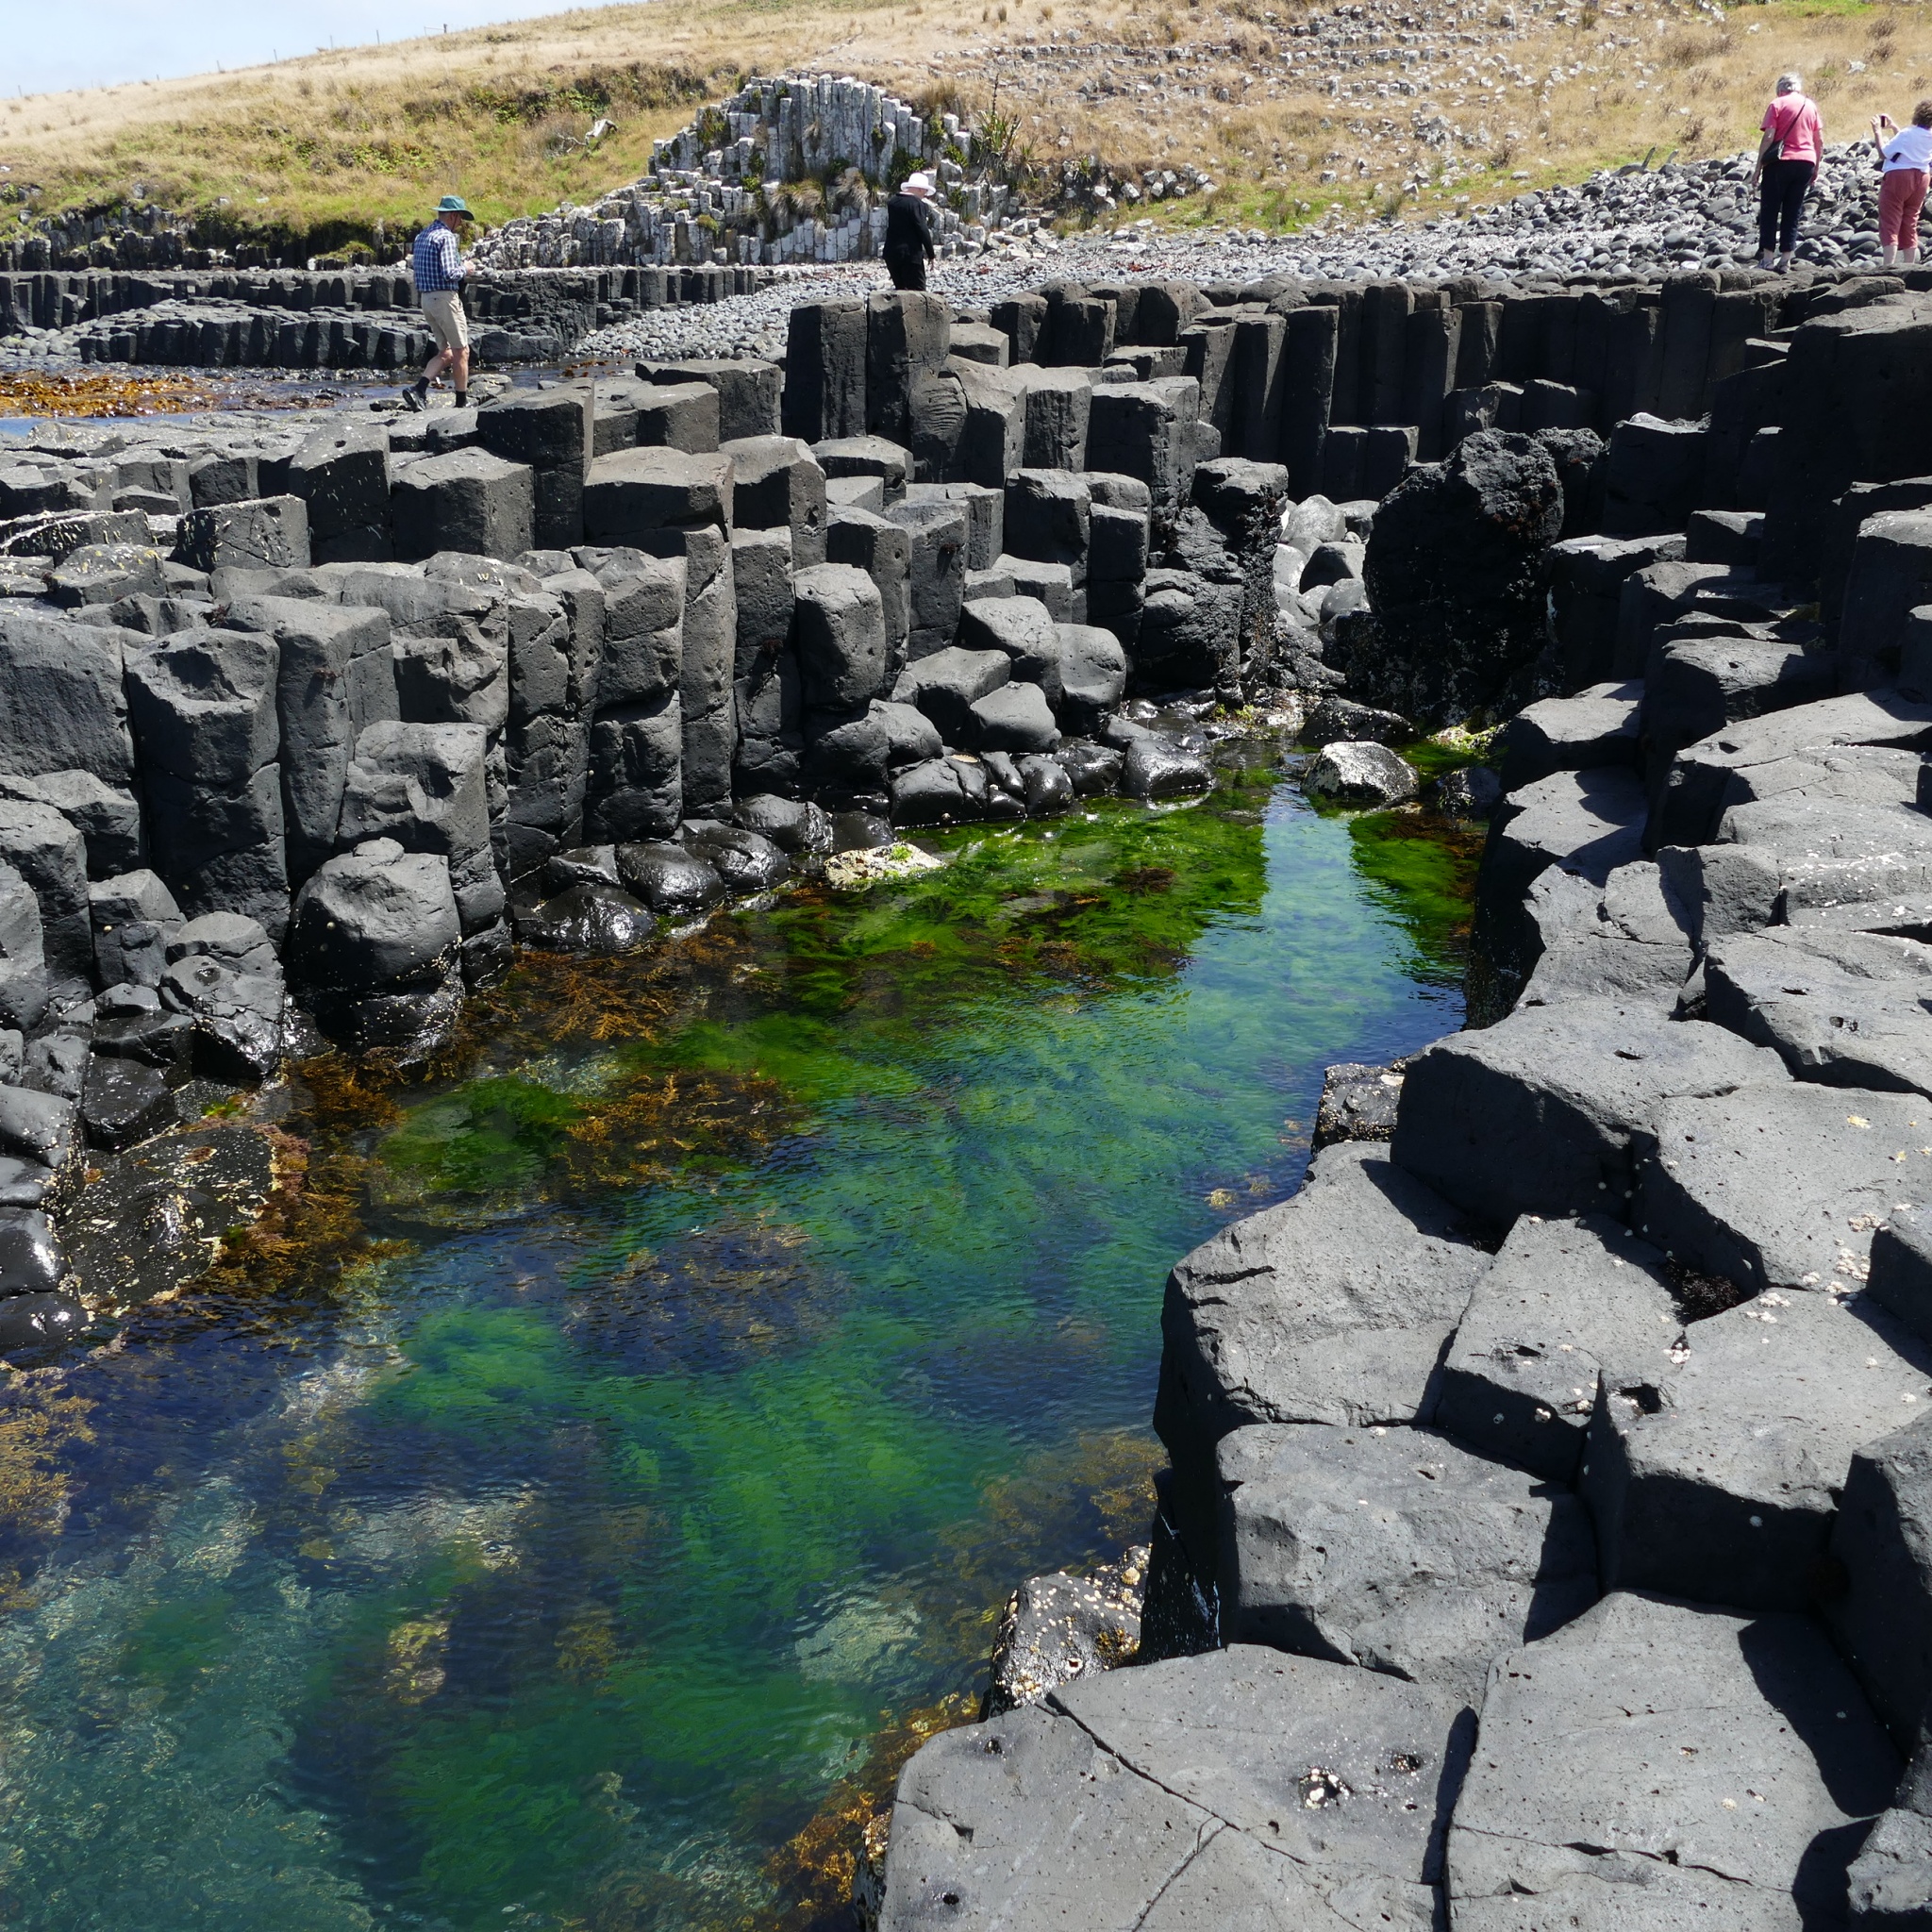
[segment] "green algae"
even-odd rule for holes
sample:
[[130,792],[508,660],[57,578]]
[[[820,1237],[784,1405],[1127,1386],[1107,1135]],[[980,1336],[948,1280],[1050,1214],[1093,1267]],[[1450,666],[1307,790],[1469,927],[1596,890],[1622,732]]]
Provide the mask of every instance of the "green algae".
[[1410,811],[1364,813],[1350,820],[1349,832],[1359,872],[1380,891],[1412,936],[1415,947],[1411,969],[1419,978],[1458,982],[1465,966],[1472,898],[1484,839],[1481,830]]
[[1417,772],[1424,786],[1457,770],[1491,762],[1496,728],[1474,731],[1453,727],[1401,747],[1401,755]]
[[[667,1927],[762,1923],[830,1903],[899,1755],[974,1706],[997,1606],[1021,1575],[1110,1556],[1145,1535],[1158,1449],[1147,1433],[1161,1279],[1174,1257],[1230,1218],[1292,1191],[1323,1063],[1390,1057],[1450,1028],[1468,858],[1423,813],[1324,818],[1264,774],[1231,773],[1209,800],[1158,811],[1111,803],[1050,825],[947,834],[942,870],[853,895],[811,889],[721,922],[697,943],[592,970],[526,963],[426,1079],[327,1079],[318,1091],[313,1158],[360,1161],[377,1224],[401,1215],[419,1240],[360,1262],[355,1287],[273,1373],[274,1401],[246,1415],[216,1394],[196,1428],[170,1424],[143,1475],[156,1510],[111,1577],[82,1551],[44,1570],[0,1647],[0,1744],[13,1753],[5,1904],[21,1925]],[[135,1466],[149,1396],[100,1395],[87,1425]],[[63,1822],[106,1805],[105,1862],[72,1858]]]
[[[864,1097],[874,1107],[918,1096],[898,1058],[919,1033],[985,1006],[989,975],[1080,998],[1144,989],[1181,971],[1207,923],[1257,911],[1266,870],[1253,806],[1268,794],[1265,777],[1239,774],[1208,804],[1161,812],[1113,805],[1073,820],[998,830],[964,829],[930,841],[947,862],[941,870],[870,890],[861,900],[814,888],[729,921],[737,941],[723,970],[669,1012],[653,1006],[587,1073],[587,1041],[562,1030],[541,1044],[564,1051],[569,1090],[517,1073],[491,1071],[415,1104],[377,1150],[378,1164],[402,1187],[375,1183],[393,1205],[425,1191],[493,1201],[554,1195],[563,1184],[568,1147],[614,1111],[652,1083],[680,1074],[716,1076],[743,1105],[730,1123],[674,1122],[681,1172],[731,1165],[734,1152],[754,1152],[794,1113]],[[772,1116],[759,1126],[744,1116],[756,1106]]]

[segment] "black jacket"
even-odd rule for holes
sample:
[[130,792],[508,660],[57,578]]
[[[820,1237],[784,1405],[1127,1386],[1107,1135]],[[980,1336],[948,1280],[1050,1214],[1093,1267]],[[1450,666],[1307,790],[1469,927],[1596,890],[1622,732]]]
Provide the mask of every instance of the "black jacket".
[[935,253],[922,198],[901,192],[892,194],[887,202],[888,222],[884,246],[888,250],[922,251],[927,259],[933,259]]

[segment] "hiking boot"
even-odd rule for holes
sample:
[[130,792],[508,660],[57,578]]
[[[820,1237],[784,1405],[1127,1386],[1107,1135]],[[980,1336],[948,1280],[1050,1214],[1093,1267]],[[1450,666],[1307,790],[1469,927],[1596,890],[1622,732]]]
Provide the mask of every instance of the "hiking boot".
[[427,408],[428,386],[426,380],[420,380],[405,390],[402,395],[402,401],[406,408],[415,412],[423,412]]

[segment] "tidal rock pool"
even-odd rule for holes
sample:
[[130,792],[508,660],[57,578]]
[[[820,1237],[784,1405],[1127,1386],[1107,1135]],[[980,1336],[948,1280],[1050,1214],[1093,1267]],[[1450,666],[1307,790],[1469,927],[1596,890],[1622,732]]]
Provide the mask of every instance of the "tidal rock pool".
[[941,869],[857,893],[810,887],[624,962],[525,961],[427,1078],[318,1063],[272,1137],[284,1193],[202,1283],[127,1311],[87,1360],[17,1378],[0,1402],[0,1919],[20,1928],[331,1932],[365,1927],[669,1928],[801,1923],[843,1897],[861,1824],[919,1737],[974,1714],[1000,1602],[1028,1574],[1110,1557],[1147,1536],[1158,1449],[1149,1428],[1166,1269],[1218,1224],[1296,1188],[1324,1065],[1397,1057],[1460,1024],[1459,937],[1473,851],[1421,815],[1320,816],[1259,750],[1201,802],[1158,810],[1110,801],[1061,822],[932,840]]

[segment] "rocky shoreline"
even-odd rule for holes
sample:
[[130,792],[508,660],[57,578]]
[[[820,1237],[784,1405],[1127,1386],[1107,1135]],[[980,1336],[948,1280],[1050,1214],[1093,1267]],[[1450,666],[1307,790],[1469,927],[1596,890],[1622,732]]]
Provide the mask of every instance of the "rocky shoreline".
[[[1488,658],[1407,619],[1379,565],[1420,470],[1379,505],[1363,565],[1380,678],[1453,709],[1502,689],[1530,697],[1495,741],[1501,785],[1479,880],[1471,1025],[1395,1069],[1334,1069],[1307,1182],[1293,1199],[1231,1226],[1177,1264],[1168,1285],[1156,1426],[1170,1453],[1145,1602],[1073,1612],[1058,1685],[923,1748],[901,1776],[878,1900],[879,1924],[1594,1926],[1921,1924],[1932,1907],[1924,1782],[1926,1404],[1932,1397],[1928,1165],[1924,752],[1932,743],[1932,485],[1902,424],[1928,421],[1932,306],[1907,294],[1767,333],[1790,357],[1717,381],[1705,417],[1664,431],[1705,442],[1695,479],[1669,511],[1608,480],[1652,423],[1615,425],[1598,510],[1542,554],[1548,609],[1540,661],[1495,622]],[[1780,462],[1758,482],[1710,459],[1752,388]],[[1137,1668],[1107,1671],[1092,1640],[1141,1612]],[[1465,542],[1462,591],[1510,578]],[[1502,462],[1473,437],[1437,475]],[[1533,503],[1519,445],[1511,495]]]
[[1256,712],[1319,743],[1306,783],[1341,805],[1412,797],[1407,739],[1504,721],[1492,785],[1462,774],[1445,798],[1489,820],[1467,1030],[1392,1069],[1338,1069],[1307,1185],[1176,1265],[1155,1422],[1170,1455],[1130,1670],[1134,1582],[1048,1579],[1016,1603],[996,1716],[927,1743],[901,1778],[878,1920],[1460,1925],[1887,1924],[1928,1899],[1915,1752],[1925,1696],[1923,1458],[1911,1413],[1932,1395],[1924,1201],[1929,860],[1921,787],[1932,711],[1932,480],[1916,474],[1932,400],[1932,301],[1896,275],[1798,280],[1702,269],[1656,283],[1064,280],[974,309],[914,294],[795,307],[782,361],[708,358],[505,391],[476,410],[53,430],[0,468],[0,1344],[15,1360],[57,1353],[113,1294],[74,1292],[89,1157],[148,1147],[325,1045],[407,1061],[432,1053],[516,945],[617,955],[848,854],[889,853],[924,827],[1051,815],[1104,792],[1158,801],[1207,788],[1213,740]]
[[[981,308],[1032,291],[1045,272],[1086,283],[1170,277],[1238,289],[1275,275],[1302,282],[1487,277],[1501,287],[1607,289],[1683,272],[1739,274],[1757,257],[1748,154],[1725,158],[1630,166],[1420,222],[1339,220],[1287,235],[1206,224],[1195,230],[1158,226],[1151,218],[1083,228],[1021,213],[969,241],[960,227],[930,272],[930,286],[961,306]],[[637,211],[630,191],[608,199],[611,214],[568,208],[486,239],[466,294],[482,362],[504,369],[553,362],[566,355],[592,361],[783,356],[791,310],[829,299],[862,299],[887,286],[878,261],[828,252],[814,265],[795,252],[782,267],[715,263],[692,247],[665,261],[630,246]],[[92,361],[215,367],[329,368],[370,375],[422,360],[428,341],[404,263],[358,271],[57,267],[50,261],[0,272],[0,367],[58,368]],[[1827,148],[1789,285],[1877,268],[1876,180],[1866,146],[1847,143]],[[707,220],[704,182],[693,175],[679,193]],[[870,234],[870,214],[854,214],[841,232]],[[525,226],[546,237],[542,249],[529,244]]]

